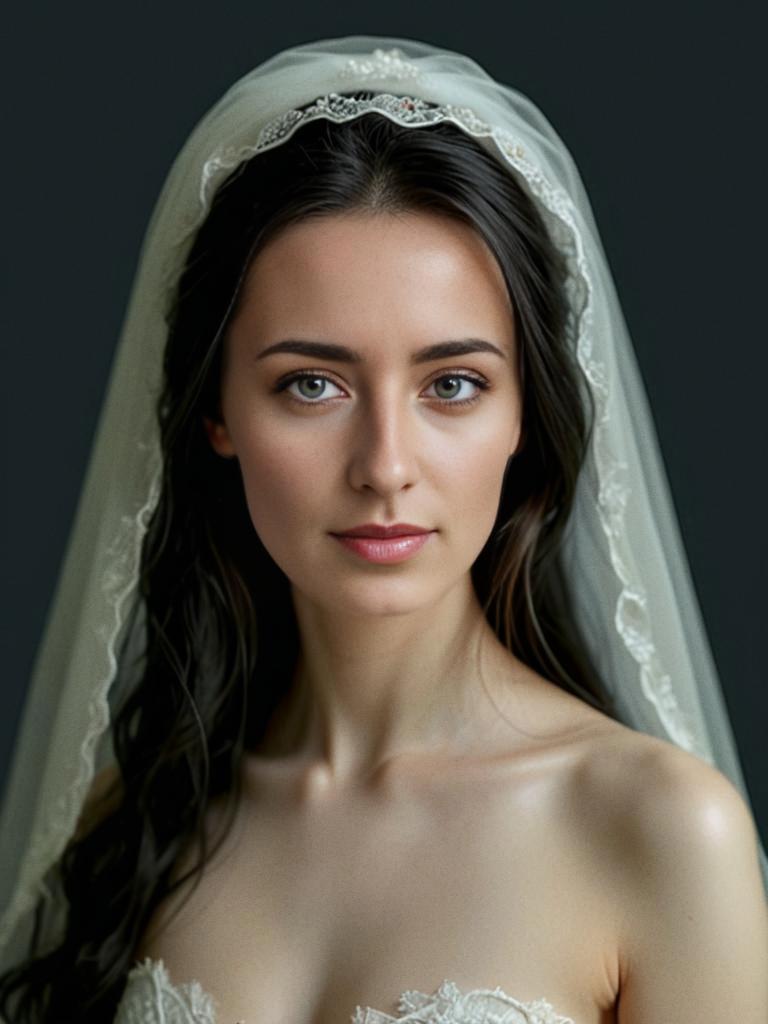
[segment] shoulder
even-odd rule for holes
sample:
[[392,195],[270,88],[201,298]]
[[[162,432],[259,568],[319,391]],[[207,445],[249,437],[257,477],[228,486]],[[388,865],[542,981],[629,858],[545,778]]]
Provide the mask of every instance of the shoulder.
[[616,728],[603,729],[581,767],[580,793],[590,809],[586,814],[593,856],[600,868],[603,889],[613,892],[612,930],[621,994],[622,1021],[711,1019],[763,1020],[768,1006],[768,911],[759,858],[759,840],[750,808],[736,787],[718,769],[672,744],[617,724]]
[[604,789],[609,802],[617,824],[635,841],[635,850],[660,861],[671,855],[687,854],[700,857],[710,853],[720,856],[728,850],[733,854],[756,855],[756,831],[751,813],[742,795],[723,773],[700,758],[668,742],[624,727],[606,734],[602,748],[598,752],[602,758],[600,769],[591,764],[593,783]]
[[699,758],[662,741],[656,741],[637,754],[638,783],[634,807],[625,817],[626,833],[635,840],[636,868],[642,868],[640,878],[648,881],[640,893],[647,898],[675,885],[692,897],[708,898],[709,887],[720,884],[730,888],[736,882],[752,889],[752,896],[762,895],[758,854],[758,838],[751,812],[742,795],[725,775]]
[[724,855],[731,861],[757,859],[757,836],[752,814],[740,792],[724,774],[700,758],[668,742],[611,721],[595,732],[589,751],[580,764],[579,781],[585,796],[623,840],[622,851],[630,868],[642,865],[641,877],[648,877],[654,865],[664,870],[682,858],[690,865],[711,859],[722,865]]
[[585,787],[600,808],[601,837],[611,837],[602,862],[619,883],[616,920],[617,953],[628,1021],[679,1017],[686,989],[690,997],[685,1012],[711,1007],[742,1007],[747,1020],[768,995],[763,979],[768,955],[768,912],[759,859],[759,841],[752,813],[741,793],[724,774],[701,759],[665,741],[621,728],[606,731],[588,762]]
[[610,833],[612,852],[623,857],[629,869],[641,864],[640,875],[645,878],[652,863],[663,864],[665,857],[701,858],[709,856],[719,860],[728,850],[731,856],[757,860],[757,836],[752,814],[741,793],[723,773],[700,758],[670,742],[631,728],[551,685],[538,691],[540,719],[546,718],[552,729],[549,745],[557,755],[553,762],[565,769],[560,776],[565,805],[579,809],[578,818],[599,843]]

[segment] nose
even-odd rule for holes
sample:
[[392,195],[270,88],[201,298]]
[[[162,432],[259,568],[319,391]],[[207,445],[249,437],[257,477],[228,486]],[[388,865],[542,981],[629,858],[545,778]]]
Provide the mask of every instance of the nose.
[[389,497],[404,489],[411,487],[418,479],[418,462],[417,413],[410,408],[409,400],[393,387],[361,401],[352,423],[352,435],[349,445],[348,481],[355,490],[371,490],[383,497]]

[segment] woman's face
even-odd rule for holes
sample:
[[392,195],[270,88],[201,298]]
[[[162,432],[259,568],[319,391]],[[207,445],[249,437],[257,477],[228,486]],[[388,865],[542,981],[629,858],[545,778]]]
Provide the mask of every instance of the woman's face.
[[[217,453],[239,459],[250,517],[264,546],[295,587],[312,602],[354,615],[396,614],[427,607],[465,579],[495,522],[505,467],[520,437],[522,406],[517,375],[513,313],[500,268],[483,241],[470,227],[440,215],[420,212],[401,215],[359,213],[328,216],[290,226],[268,243],[251,264],[239,308],[226,337],[222,377],[222,423],[205,420],[210,440]],[[422,547],[408,554],[402,541],[388,562],[384,546],[360,545],[361,554],[334,536],[368,524],[408,523],[431,531]],[[448,342],[455,346],[452,352],[427,351]]]

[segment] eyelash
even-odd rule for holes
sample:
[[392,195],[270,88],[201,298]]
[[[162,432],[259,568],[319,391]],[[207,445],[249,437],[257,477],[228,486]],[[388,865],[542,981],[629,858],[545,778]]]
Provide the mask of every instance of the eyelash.
[[[445,379],[452,379],[465,380],[476,385],[480,390],[470,398],[458,400],[443,399],[437,398],[433,400],[439,404],[452,407],[461,406],[468,406],[476,402],[482,397],[482,393],[490,388],[489,382],[477,375],[450,371],[437,376],[427,387]],[[324,379],[339,387],[332,378],[321,372],[309,372],[304,371],[291,374],[277,382],[273,390],[277,393],[285,391],[293,382],[304,379]],[[320,399],[316,401],[298,398],[294,394],[286,393],[292,401],[304,406],[313,406],[322,405],[335,399]]]

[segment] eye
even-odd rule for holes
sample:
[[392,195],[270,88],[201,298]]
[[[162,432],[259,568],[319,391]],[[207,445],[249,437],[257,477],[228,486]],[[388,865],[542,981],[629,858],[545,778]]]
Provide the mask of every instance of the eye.
[[[471,404],[478,400],[483,392],[489,388],[488,382],[481,377],[464,373],[452,373],[442,375],[428,386],[437,388],[437,397],[441,403],[454,406]],[[457,388],[460,395],[463,384],[474,385],[474,392],[457,399]]]
[[[274,392],[284,392],[294,401],[303,405],[322,405],[342,394],[342,389],[323,373],[309,373],[305,371],[291,374],[276,383]],[[483,392],[491,386],[483,377],[464,372],[443,373],[427,387],[439,389],[434,396],[440,405],[449,406],[466,406],[479,400]],[[328,386],[338,389],[339,395],[328,393]],[[475,391],[467,395],[465,385],[472,385]],[[290,390],[294,384],[298,391]],[[464,389],[464,397],[458,397]]]
[[[336,388],[341,394],[341,390],[327,377],[318,373],[299,373],[279,381],[275,389],[278,392],[286,391],[292,399],[302,404],[320,404],[318,400],[324,401],[339,396],[327,393],[328,385]],[[298,393],[289,389],[295,383],[298,387]]]

